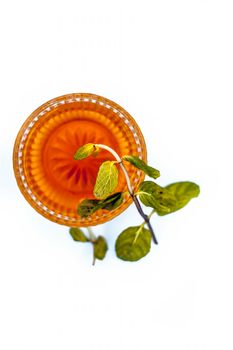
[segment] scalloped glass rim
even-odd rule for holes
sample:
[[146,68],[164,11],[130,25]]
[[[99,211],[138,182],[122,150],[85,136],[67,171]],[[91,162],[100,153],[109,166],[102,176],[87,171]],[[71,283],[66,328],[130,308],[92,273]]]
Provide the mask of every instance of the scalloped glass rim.
[[[70,217],[66,215],[65,216],[42,203],[35,195],[29,186],[25,175],[22,157],[23,159],[24,146],[30,132],[36,124],[46,113],[51,111],[61,105],[77,102],[86,102],[100,105],[114,112],[127,126],[129,131],[134,137],[137,147],[138,156],[146,162],[147,154],[145,141],[140,129],[131,115],[120,106],[114,102],[104,97],[89,93],[71,93],[50,100],[39,107],[28,117],[20,129],[15,142],[13,153],[13,163],[14,171],[18,186],[25,198],[35,210],[46,218],[52,221],[66,226],[81,227],[93,226],[96,225],[101,224],[114,218],[125,210],[132,202],[131,196],[127,196],[122,204],[113,211],[99,215],[98,212],[87,218],[80,218],[77,214],[77,218]],[[140,183],[144,179],[144,175],[141,171],[137,171],[137,175],[134,179],[133,185],[136,190]]]

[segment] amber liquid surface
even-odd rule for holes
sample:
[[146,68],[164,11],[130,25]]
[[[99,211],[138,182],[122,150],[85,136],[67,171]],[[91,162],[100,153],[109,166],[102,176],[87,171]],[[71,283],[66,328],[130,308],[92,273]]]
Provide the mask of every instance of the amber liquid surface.
[[[68,105],[63,105],[45,114],[30,132],[25,145],[23,156],[23,165],[28,184],[32,191],[39,200],[45,206],[56,213],[67,215],[72,218],[77,218],[77,208],[80,202],[86,198],[93,198],[93,190],[98,170],[103,161],[113,159],[112,155],[103,149],[97,157],[91,157],[76,162],[73,158],[75,152],[78,148],[87,143],[99,143],[107,145],[114,149],[120,156],[126,154],[137,154],[137,146],[135,139],[125,123],[112,111],[100,105],[97,106],[87,102],[85,103],[71,103]],[[119,172],[119,183],[116,191],[124,191],[127,189],[125,179],[121,171]],[[137,171],[132,166],[127,165],[132,182],[133,182]]]

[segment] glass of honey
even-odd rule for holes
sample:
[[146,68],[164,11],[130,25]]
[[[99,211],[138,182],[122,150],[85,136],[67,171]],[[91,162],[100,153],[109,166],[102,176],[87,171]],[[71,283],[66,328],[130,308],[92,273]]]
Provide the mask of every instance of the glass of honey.
[[[67,226],[78,227],[92,226],[103,223],[114,218],[127,208],[132,202],[132,198],[127,194],[122,204],[113,211],[99,210],[87,218],[82,218],[78,215],[77,210],[79,203],[86,198],[94,198],[93,191],[99,167],[105,160],[113,160],[113,156],[107,151],[101,150],[97,157],[91,156],[85,159],[77,161],[73,158],[77,149],[87,143],[105,144],[115,150],[120,156],[127,155],[135,155],[146,161],[146,145],[142,134],[137,124],[130,114],[117,104],[103,97],[87,93],[75,93],[62,96],[48,101],[33,112],[27,119],[20,129],[15,142],[13,157],[14,170],[18,186],[25,198],[35,210],[48,219]],[[129,164],[125,164],[134,190],[136,190],[144,177],[143,173]],[[122,191],[127,191],[127,185],[123,174],[119,168],[119,182],[115,192]]]

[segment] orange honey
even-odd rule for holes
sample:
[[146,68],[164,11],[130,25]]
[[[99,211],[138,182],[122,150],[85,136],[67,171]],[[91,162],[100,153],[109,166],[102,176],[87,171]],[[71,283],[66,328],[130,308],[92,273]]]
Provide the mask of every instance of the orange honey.
[[[26,121],[20,130],[15,143],[14,152],[14,169],[19,188],[27,200],[40,214],[53,221],[69,226],[90,226],[102,223],[111,219],[126,209],[131,202],[131,198],[127,196],[121,206],[110,212],[100,210],[89,218],[81,219],[77,213],[78,204],[85,198],[93,198],[93,190],[98,170],[103,161],[114,159],[112,155],[105,150],[101,150],[98,156],[76,161],[73,158],[75,152],[78,148],[87,143],[100,143],[110,146],[121,156],[125,154],[134,154],[146,160],[146,149],[144,140],[140,130],[133,118],[121,107],[113,102],[97,95],[89,94],[70,94],[52,100],[39,107]],[[143,174],[130,165],[126,165],[132,183],[135,189],[143,179]],[[125,178],[119,169],[119,183],[116,191],[123,191],[127,190]]]

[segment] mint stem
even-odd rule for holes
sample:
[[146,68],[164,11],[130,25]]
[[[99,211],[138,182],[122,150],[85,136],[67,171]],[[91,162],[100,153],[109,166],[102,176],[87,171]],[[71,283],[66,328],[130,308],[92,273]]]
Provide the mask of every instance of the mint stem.
[[133,195],[131,195],[132,198],[139,213],[142,217],[147,225],[151,233],[152,238],[155,244],[158,244],[158,242],[155,235],[153,228],[151,225],[149,216],[146,215],[143,211],[139,201],[137,197]]
[[87,227],[87,230],[89,234],[89,238],[91,242],[94,242],[96,238],[91,228],[92,227]]
[[91,228],[92,227],[87,227],[87,230],[89,234],[89,242],[92,243],[93,251],[93,259],[92,264],[94,267],[96,259],[95,257],[94,250],[94,246],[96,239],[96,238]]

